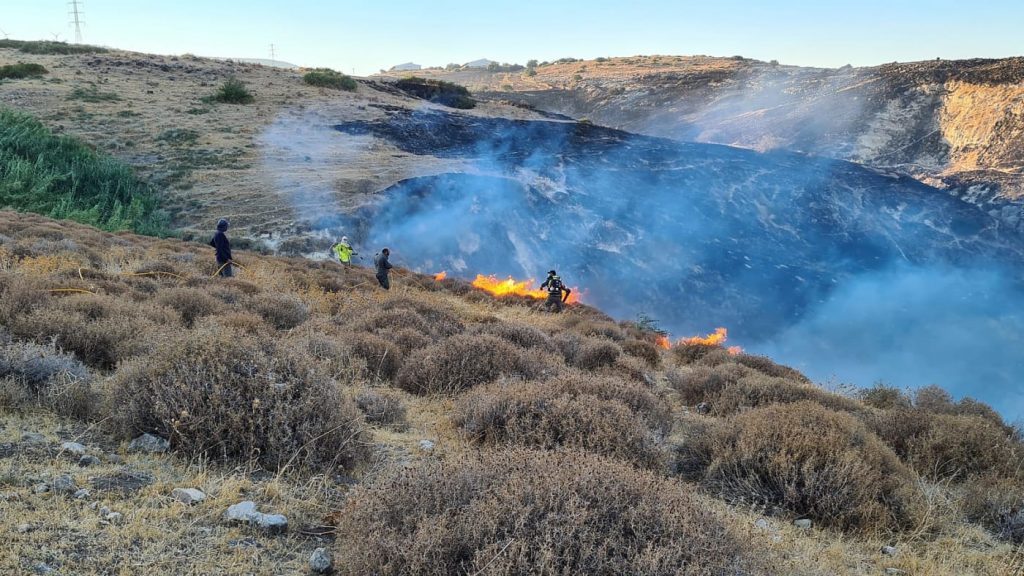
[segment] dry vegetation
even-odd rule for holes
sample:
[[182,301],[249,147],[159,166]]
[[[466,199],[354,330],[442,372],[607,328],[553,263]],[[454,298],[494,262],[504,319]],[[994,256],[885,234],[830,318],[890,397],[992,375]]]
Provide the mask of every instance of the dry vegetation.
[[[114,233],[29,215],[0,212],[0,531],[10,543],[0,558],[0,573],[30,573],[43,563],[64,573],[300,573],[313,547],[331,547],[343,574],[879,574],[888,568],[915,575],[1016,574],[1024,567],[1024,451],[1018,434],[986,406],[926,388],[913,396],[879,386],[854,399],[821,389],[798,373],[764,358],[730,354],[717,347],[678,347],[668,352],[654,346],[655,335],[578,305],[561,315],[544,314],[535,300],[495,300],[456,280],[439,281],[399,270],[390,293],[374,289],[370,270],[239,252],[239,277],[220,279],[208,246]],[[245,498],[290,518],[289,532],[275,536],[224,521],[224,509]],[[169,455],[130,454],[126,442],[145,431],[171,440]],[[92,492],[84,498],[33,489],[62,473]],[[101,461],[82,468],[59,445],[62,440],[82,441]],[[173,487],[200,486],[211,497],[189,508],[169,498]],[[104,506],[123,514],[115,522],[97,511]],[[814,521],[810,531],[792,526],[797,518]],[[44,434],[40,442],[22,438],[30,431]]]

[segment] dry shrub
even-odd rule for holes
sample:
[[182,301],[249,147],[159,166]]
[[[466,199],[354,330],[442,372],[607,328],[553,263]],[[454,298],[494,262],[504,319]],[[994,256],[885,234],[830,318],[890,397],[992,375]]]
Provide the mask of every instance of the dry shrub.
[[638,358],[644,361],[650,366],[654,368],[659,367],[661,360],[661,354],[659,348],[654,344],[648,341],[636,339],[630,339],[621,344],[622,349],[624,353],[630,356]]
[[552,341],[544,332],[527,324],[497,321],[474,326],[470,332],[474,334],[485,334],[494,336],[526,349],[537,348],[548,349],[552,348]]
[[650,367],[646,362],[635,357],[624,355],[620,355],[611,366],[603,368],[597,371],[599,373],[618,376],[632,382],[640,383],[653,388],[657,383],[656,379],[650,371]]
[[620,400],[605,398],[563,385],[557,379],[549,382],[529,382],[502,381],[471,390],[460,400],[454,420],[475,442],[485,445],[516,445],[544,449],[573,448],[630,461],[641,466],[657,468],[663,459],[654,432],[645,426],[644,418]]
[[671,355],[676,362],[681,365],[685,365],[692,364],[702,359],[713,352],[719,351],[724,352],[726,351],[719,345],[694,344],[680,344],[673,347],[671,351]]
[[1019,480],[1014,480],[988,475],[964,485],[962,504],[965,517],[969,520],[980,524],[993,531],[998,537],[1017,544],[1024,544],[1024,484]]
[[699,482],[702,478],[714,459],[714,448],[715,430],[721,425],[720,421],[705,418],[692,414],[687,413],[682,415],[675,423],[672,443],[670,448],[672,453],[671,471],[685,480],[692,482]]
[[586,336],[598,337],[618,341],[626,340],[626,333],[618,325],[611,321],[589,320],[584,320],[572,326],[575,331]]
[[810,383],[811,381],[806,376],[796,369],[786,366],[777,364],[767,357],[742,353],[731,356],[730,361],[746,366],[768,376],[787,379],[795,382]]
[[714,367],[699,365],[693,365],[670,370],[667,375],[670,386],[678,392],[683,403],[687,405],[695,405],[717,396],[727,386],[735,383],[750,371],[737,364],[724,364]]
[[187,327],[191,327],[197,319],[215,313],[225,306],[211,296],[195,288],[168,288],[159,292],[155,299],[157,303],[177,311],[181,316],[183,322]]
[[490,335],[457,335],[426,348],[415,351],[408,358],[398,375],[397,384],[404,389],[415,394],[452,394],[485,383],[493,381],[504,375],[515,375],[528,378],[540,376],[547,363],[545,358],[531,359],[526,351],[508,342]]
[[11,326],[11,331],[18,336],[42,341],[51,339],[63,350],[72,352],[81,360],[90,366],[111,370],[120,361],[148,351],[167,329],[179,324],[178,315],[168,308],[147,303],[137,303],[105,295],[76,295],[66,297],[50,308],[40,309],[16,320]]
[[934,385],[917,389],[914,393],[913,404],[915,408],[938,414],[942,414],[970,416],[977,416],[988,420],[997,425],[1005,427],[1005,423],[1000,415],[996,411],[986,404],[969,397],[965,397],[958,402],[954,402],[952,397],[946,390]]
[[228,330],[195,330],[163,342],[149,357],[128,363],[119,370],[109,384],[107,396],[115,428],[126,438],[148,431],[170,439],[173,449],[192,455],[202,455],[237,460],[253,460],[270,469],[305,466],[315,470],[350,469],[365,456],[364,420],[354,402],[341,394],[336,383],[317,364],[270,339],[261,339]]
[[898,388],[888,386],[882,383],[877,383],[870,388],[862,389],[857,394],[859,399],[868,406],[879,409],[909,409],[911,406],[911,401],[908,395]]
[[439,337],[448,337],[461,333],[465,328],[464,324],[456,314],[451,311],[439,308],[435,303],[409,296],[400,296],[385,300],[380,307],[385,311],[400,310],[412,310],[428,321],[432,333]]
[[84,419],[90,416],[95,405],[91,387],[92,377],[88,369],[74,357],[64,353],[50,345],[45,346],[32,343],[6,341],[6,335],[0,335],[0,406],[24,409],[39,407],[47,408],[61,415]]
[[429,322],[415,310],[403,308],[378,312],[362,322],[356,331],[379,332],[395,332],[401,330],[410,330],[426,336],[433,336],[434,332]]
[[434,341],[420,332],[410,329],[402,329],[393,333],[383,332],[380,335],[392,342],[401,349],[403,355],[408,354],[415,350],[428,346]]
[[199,325],[210,327],[216,325],[224,327],[228,329],[250,335],[264,334],[270,330],[269,325],[264,321],[262,317],[250,312],[242,311],[232,311],[219,315],[205,318]]
[[264,292],[252,298],[252,307],[259,314],[271,325],[280,330],[287,330],[297,327],[309,318],[309,309],[296,295],[284,293]]
[[583,337],[573,333],[560,333],[554,337],[555,347],[560,350],[566,362],[573,366],[588,370],[594,370],[613,365],[617,359],[622,353],[622,349],[616,344],[603,339]]
[[965,480],[972,476],[990,473],[1010,477],[1023,474],[1024,446],[1003,427],[983,417],[935,413],[919,409],[877,412],[867,417],[868,426],[906,462],[920,474],[936,480]]
[[340,574],[362,575],[539,574],[641,574],[653,576],[685,576],[765,573],[754,565],[756,552],[740,542],[721,519],[687,487],[616,461],[579,453],[508,450],[441,461],[431,459],[421,460],[411,469],[398,470],[356,490],[347,500],[338,525],[337,569]]
[[12,273],[2,273],[0,277],[0,286],[4,287],[0,295],[0,324],[10,326],[20,317],[31,313],[37,310],[51,307],[55,298],[47,291],[48,287],[39,279],[23,277]]
[[852,416],[831,411],[812,401],[758,408],[732,417],[717,430],[711,446],[712,461],[703,479],[704,486],[732,501],[745,501],[780,507],[796,515],[811,518],[821,524],[845,530],[866,531],[909,528],[919,519],[921,497],[913,476],[892,451]]
[[376,380],[394,380],[403,364],[403,353],[398,346],[376,335],[365,333],[353,333],[344,335],[344,340],[349,346],[354,357],[361,359],[365,362],[365,371],[364,376]]
[[367,422],[389,428],[400,432],[408,429],[408,423],[405,405],[395,392],[375,389],[365,389],[356,396],[355,400],[359,408],[363,413]]

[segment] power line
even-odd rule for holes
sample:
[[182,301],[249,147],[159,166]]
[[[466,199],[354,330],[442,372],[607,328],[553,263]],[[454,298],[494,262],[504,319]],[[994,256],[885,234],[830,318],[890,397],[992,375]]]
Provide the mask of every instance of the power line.
[[84,23],[81,18],[85,14],[80,8],[80,4],[84,4],[84,0],[71,0],[68,2],[70,9],[69,14],[72,18],[71,24],[74,24],[75,28],[75,44],[81,44],[83,40],[81,29],[81,25]]

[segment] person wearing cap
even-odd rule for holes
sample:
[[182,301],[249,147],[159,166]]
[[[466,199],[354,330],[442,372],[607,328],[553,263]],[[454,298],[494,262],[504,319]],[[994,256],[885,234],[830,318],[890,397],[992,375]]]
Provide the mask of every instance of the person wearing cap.
[[208,244],[215,249],[215,254],[220,276],[227,278],[232,277],[232,255],[229,240],[225,234],[229,227],[229,221],[225,218],[221,218],[218,222],[216,228],[216,233]]
[[347,236],[343,236],[339,242],[332,247],[333,252],[341,264],[345,266],[351,265],[351,257],[359,254],[354,251],[348,240]]
[[553,307],[556,314],[563,311],[565,303],[571,293],[570,289],[566,288],[555,270],[550,270],[546,279],[539,289],[547,289],[548,297],[545,303],[545,307],[549,312]]
[[374,263],[376,271],[376,277],[381,287],[386,290],[390,290],[389,272],[393,267],[389,261],[390,252],[388,248],[383,248],[380,253],[375,256]]

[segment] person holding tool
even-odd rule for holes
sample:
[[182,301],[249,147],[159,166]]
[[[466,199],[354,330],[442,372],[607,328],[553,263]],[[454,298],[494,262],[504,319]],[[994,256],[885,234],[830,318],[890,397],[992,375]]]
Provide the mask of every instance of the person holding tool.
[[550,312],[553,307],[556,314],[563,311],[565,303],[568,299],[572,291],[565,286],[555,270],[550,270],[546,279],[539,289],[547,289],[548,297],[545,304],[545,308]]
[[229,278],[233,276],[233,262],[229,239],[227,238],[226,233],[229,227],[229,221],[225,218],[221,218],[218,222],[216,228],[216,233],[208,244],[215,249],[215,255],[218,266],[218,275],[225,278]]

